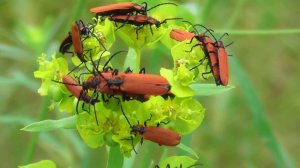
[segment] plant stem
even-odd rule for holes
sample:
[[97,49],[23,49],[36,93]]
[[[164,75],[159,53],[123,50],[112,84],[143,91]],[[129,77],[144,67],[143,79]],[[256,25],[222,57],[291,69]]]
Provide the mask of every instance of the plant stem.
[[214,33],[221,34],[225,33],[229,33],[231,35],[244,35],[242,36],[249,35],[287,35],[300,34],[300,29],[267,29],[265,30],[215,30]]
[[[29,164],[31,162],[36,148],[40,133],[33,133],[31,140],[28,147],[27,148],[25,156],[22,163],[25,164]],[[44,119],[45,119],[46,115],[47,115],[49,102],[50,101],[49,97],[46,96],[43,100],[43,101],[39,115],[39,116],[38,120],[40,121]]]
[[240,16],[242,10],[246,1],[247,0],[239,0],[236,4],[236,5],[231,16],[226,23],[226,26],[225,24],[224,28],[229,29],[233,27],[236,22],[236,21]]
[[141,55],[141,49],[137,49],[135,50],[136,52],[136,60],[134,72],[138,73],[140,70]]
[[107,168],[122,168],[124,158],[120,151],[120,147],[117,145],[115,146],[113,146],[109,148],[109,156],[107,164]]

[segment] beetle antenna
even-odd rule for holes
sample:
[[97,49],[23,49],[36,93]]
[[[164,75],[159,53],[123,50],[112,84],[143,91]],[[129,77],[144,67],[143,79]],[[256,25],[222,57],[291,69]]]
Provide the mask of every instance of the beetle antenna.
[[96,71],[98,71],[101,59],[103,55],[106,51],[103,51],[100,56],[99,61],[98,59]]
[[232,42],[226,45],[225,48],[226,48],[234,43],[233,40]]
[[213,30],[208,28],[203,25],[199,24],[197,24],[193,26],[198,26],[203,27],[206,31],[207,32],[210,34],[211,34],[211,36],[215,39],[213,40],[218,41],[212,33],[213,32],[215,32]]
[[103,68],[104,69],[107,65],[112,59],[112,58],[118,54],[124,52],[128,52],[125,50],[121,50],[123,51],[119,51],[113,54],[104,65]]
[[194,27],[196,26],[191,23],[191,22],[184,20],[185,21],[181,21],[187,23],[192,26],[197,35],[199,34],[198,30]]
[[69,72],[66,74],[68,75],[76,69],[80,67],[83,63],[82,61],[80,64],[76,66]]
[[77,86],[81,86],[83,85],[72,83],[67,83],[59,81],[54,80],[50,80],[57,83],[65,84],[66,85]]
[[160,25],[167,22],[169,20],[179,20],[184,18],[166,18],[168,19],[163,19],[165,20],[161,21],[159,25]]
[[[131,129],[132,127],[132,126],[130,122],[129,121],[129,120],[126,115],[124,111],[123,110],[122,104],[120,104],[121,110],[122,113],[130,127]],[[119,101],[120,101],[120,100],[119,99]]]
[[[179,6],[175,3],[161,3],[159,4],[154,6],[148,9],[147,10],[147,5],[145,7],[146,10],[149,11],[159,6],[166,5],[172,5]],[[143,3],[145,3],[148,4],[145,2]]]
[[225,35],[228,36],[230,35],[228,33],[224,33],[219,39],[218,41],[222,41],[221,40]]

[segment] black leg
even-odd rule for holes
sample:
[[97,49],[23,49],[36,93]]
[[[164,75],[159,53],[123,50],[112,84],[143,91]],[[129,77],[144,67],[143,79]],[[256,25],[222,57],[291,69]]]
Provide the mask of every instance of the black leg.
[[140,69],[139,74],[145,74],[146,72],[145,67],[144,67]]
[[130,67],[127,67],[125,71],[126,75],[128,73],[132,73],[132,69],[131,71]]

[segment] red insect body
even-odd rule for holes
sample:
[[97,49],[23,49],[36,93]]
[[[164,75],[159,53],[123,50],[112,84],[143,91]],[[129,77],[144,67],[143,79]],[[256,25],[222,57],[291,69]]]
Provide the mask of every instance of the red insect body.
[[79,23],[77,23],[76,21],[72,23],[71,37],[72,39],[74,51],[77,55],[79,59],[83,62],[87,62],[86,61],[84,58],[83,52],[83,48],[81,40],[81,35]]
[[219,62],[217,54],[217,49],[214,45],[213,41],[210,38],[206,37],[205,36],[203,47],[201,44],[203,51],[204,49],[205,54],[208,55],[211,69],[216,83],[218,86],[220,83],[220,75]]
[[209,61],[210,67],[212,71],[212,73],[215,79],[216,84],[226,86],[228,83],[229,76],[228,67],[228,54],[222,42],[221,41],[215,42],[210,38],[205,36],[202,34],[197,35],[193,33],[178,29],[173,29],[170,33],[170,37],[175,40],[181,42],[185,40],[190,40],[194,38],[196,38],[197,39],[199,44],[204,52]]
[[170,33],[170,37],[175,40],[181,42],[185,40],[192,40],[190,39],[194,38],[195,34],[193,33],[188,32],[185,30],[177,29],[173,29]]
[[166,4],[178,6],[176,4],[172,3],[162,3],[152,7],[149,9],[147,9],[147,4],[148,3],[144,2],[140,4],[142,5],[131,2],[120,2],[122,3],[118,3],[109,5],[101,6],[93,8],[90,9],[90,12],[93,13],[97,14],[99,16],[103,16],[122,15],[127,15],[134,14],[147,15],[147,11],[162,5],[168,5]]
[[117,15],[115,16],[110,16],[108,17],[111,21],[125,23],[134,25],[138,26],[145,25],[156,25],[158,27],[160,26],[161,22],[151,17],[150,17],[143,15]]
[[142,12],[142,14],[145,10],[146,9],[142,6],[138,4],[130,2],[121,2],[123,3],[119,3],[108,5],[92,8],[90,10],[91,13],[96,13],[97,15],[106,16],[116,14],[120,15],[121,14],[125,14],[135,12],[133,11]]
[[172,130],[169,129],[152,126],[147,126],[137,125],[132,128],[132,132],[135,132],[135,134],[142,137],[143,138],[159,144],[161,145],[170,146],[175,146],[179,144],[181,140],[181,136],[176,132]]
[[75,96],[78,100],[82,100],[86,103],[90,104],[94,104],[96,102],[93,100],[91,100],[91,97],[87,95],[85,91],[83,90],[82,86],[79,85],[71,76],[67,75],[66,74],[63,78],[63,83],[65,83],[66,88],[71,92],[73,96]]
[[[109,72],[104,72],[106,73],[101,73],[102,75],[97,76],[100,81],[100,82],[97,89],[99,89],[101,93],[107,94],[113,92],[114,94],[127,95],[164,95],[169,93],[171,87],[166,79],[159,75],[144,74],[126,73],[118,73],[117,75],[113,75],[113,74]],[[88,78],[87,82],[89,82],[93,80],[94,76],[92,76]],[[93,89],[95,88],[91,88],[89,89]]]
[[217,54],[218,56],[218,62],[220,74],[221,84],[225,86],[228,84],[229,74],[229,69],[228,58],[228,54],[222,42],[220,41],[217,42],[218,46]]

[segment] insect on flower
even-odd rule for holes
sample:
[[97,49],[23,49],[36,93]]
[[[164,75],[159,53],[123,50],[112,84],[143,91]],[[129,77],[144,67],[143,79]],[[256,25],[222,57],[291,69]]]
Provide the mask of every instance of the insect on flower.
[[138,33],[144,26],[149,25],[151,32],[152,35],[153,33],[153,31],[151,26],[154,25],[158,28],[169,20],[174,20],[183,19],[181,18],[169,18],[162,20],[164,21],[159,21],[156,19],[152,17],[144,15],[115,15],[113,16],[109,16],[108,19],[115,22],[115,25],[117,25],[117,23],[122,23],[122,25],[118,26],[117,30],[121,28],[127,24],[134,25],[136,26],[136,30],[137,40],[138,38]]
[[[205,74],[213,73],[214,78],[217,85],[222,85],[226,86],[228,83],[229,75],[228,70],[229,72],[228,63],[228,54],[221,40],[222,38],[225,34],[218,40],[212,35],[212,30],[208,29],[202,25],[193,25],[190,23],[194,29],[195,33],[192,33],[184,30],[178,29],[173,29],[170,33],[170,37],[178,41],[190,40],[190,44],[194,38],[195,39],[196,39],[198,43],[191,48],[190,53],[194,47],[199,46],[200,46],[205,54],[205,58],[200,60],[199,61],[199,65],[196,66],[190,69],[191,70],[195,69],[197,67],[202,64],[205,60],[206,59],[208,59],[209,64],[211,71],[202,73],[203,78],[205,78]],[[205,28],[206,32],[200,35],[195,27],[196,26],[200,26]],[[207,32],[211,34],[215,40],[215,43],[212,39],[205,35]],[[184,21],[188,23],[190,22]]]
[[148,5],[147,2],[144,2],[140,4],[138,4],[131,2],[122,2],[120,3],[119,3],[108,5],[91,8],[90,11],[91,13],[95,13],[97,17],[98,16],[104,17],[104,16],[123,15],[129,15],[136,14],[147,15],[147,12],[159,6],[164,5],[173,5],[177,6],[177,4],[173,3],[161,3],[152,7],[149,9],[147,9]]
[[[161,122],[156,125],[158,126],[147,126],[147,122],[151,120],[152,116],[152,114],[149,119],[145,121],[144,120],[144,125],[139,124],[139,120],[137,125],[131,125],[129,121],[126,116],[126,119],[131,129],[131,131],[130,132],[136,134],[134,135],[139,136],[142,138],[141,140],[141,144],[143,143],[143,139],[150,140],[151,141],[160,145],[169,146],[175,146],[179,144],[181,140],[181,136],[175,131],[165,128],[163,128],[159,127],[160,123],[167,124],[169,123],[167,122]],[[133,149],[136,154],[137,152],[134,147],[133,141],[133,137],[129,138],[123,139],[121,140],[131,140]]]
[[[69,32],[69,33],[62,42],[60,46],[59,50],[62,54],[67,53],[74,53],[69,51],[68,51],[73,44],[74,51],[76,55],[77,55],[81,62],[86,62],[86,60],[84,57],[84,51],[82,42],[83,41],[87,39],[88,37],[92,36],[97,39],[97,40],[104,50],[106,50],[105,46],[104,46],[99,38],[95,35],[93,31],[94,31],[93,27],[90,28],[84,24],[82,20],[78,20],[80,21],[75,21],[72,23],[71,32]],[[86,37],[82,40],[81,39],[82,35]]]

